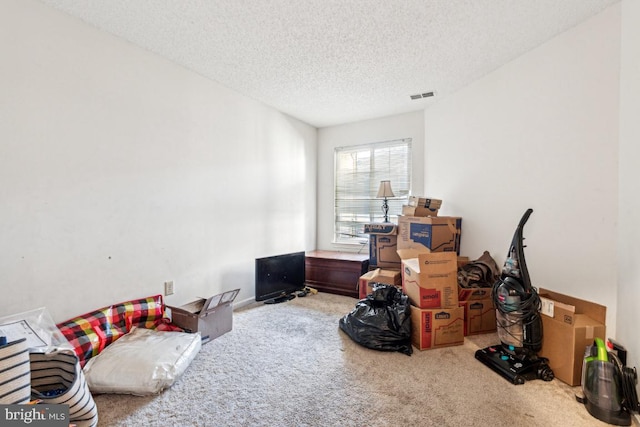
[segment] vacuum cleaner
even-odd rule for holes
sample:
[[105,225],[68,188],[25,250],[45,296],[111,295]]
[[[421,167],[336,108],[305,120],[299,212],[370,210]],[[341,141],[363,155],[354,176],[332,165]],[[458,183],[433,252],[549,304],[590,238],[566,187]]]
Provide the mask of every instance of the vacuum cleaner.
[[540,316],[541,301],[536,288],[532,286],[524,255],[523,229],[533,210],[527,209],[517,226],[500,276],[491,289],[496,312],[497,333],[501,343],[475,351],[475,358],[515,385],[523,384],[528,380],[539,379],[550,381],[555,377],[546,358],[537,356],[542,346],[542,320]]
[[[587,345],[583,362],[581,386],[582,386],[583,397],[575,396],[578,401],[585,404],[586,409],[593,417],[610,424],[624,426],[631,426],[631,413],[640,411],[636,389],[637,379],[637,373],[635,368],[627,368],[626,363],[626,348],[609,338],[607,347],[601,338],[595,338],[592,347]],[[607,351],[608,346],[612,351]]]

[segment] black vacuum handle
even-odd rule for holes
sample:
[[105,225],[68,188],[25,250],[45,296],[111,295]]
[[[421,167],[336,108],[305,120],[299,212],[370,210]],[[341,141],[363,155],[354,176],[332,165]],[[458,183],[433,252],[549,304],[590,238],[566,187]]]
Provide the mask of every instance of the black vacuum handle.
[[523,215],[518,225],[517,229],[519,229],[522,235],[522,230],[524,226],[528,220],[530,216],[533,212],[533,209],[530,208],[529,207]]
[[532,287],[529,274],[524,255],[523,234],[523,229],[530,216],[533,212],[533,209],[529,208],[523,215],[518,225],[512,241],[512,246],[514,247],[520,273],[520,278],[525,292],[529,293]]

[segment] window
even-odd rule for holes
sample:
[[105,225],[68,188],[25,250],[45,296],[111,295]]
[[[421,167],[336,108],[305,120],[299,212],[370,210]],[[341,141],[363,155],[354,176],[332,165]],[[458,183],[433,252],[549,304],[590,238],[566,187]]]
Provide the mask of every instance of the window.
[[335,212],[334,243],[365,243],[368,239],[368,235],[364,233],[364,224],[374,222],[383,222],[382,200],[376,197],[381,180],[390,180],[395,197],[388,200],[390,220],[394,222],[392,216],[398,215],[410,192],[411,184],[411,138],[354,146],[335,148]]

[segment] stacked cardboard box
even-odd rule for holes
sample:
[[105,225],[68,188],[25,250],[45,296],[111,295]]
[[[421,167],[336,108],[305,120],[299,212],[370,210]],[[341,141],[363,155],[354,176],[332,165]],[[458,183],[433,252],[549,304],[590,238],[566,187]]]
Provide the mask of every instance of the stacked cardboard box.
[[389,222],[385,223],[373,223],[364,225],[364,233],[369,234],[369,263],[371,269],[380,268],[401,269],[401,257],[398,253],[398,249],[412,250],[412,257],[423,251],[429,252],[454,251],[459,254],[461,223],[461,217],[438,217],[438,212],[443,200],[416,196],[409,196],[407,204],[403,206],[398,225]]
[[442,200],[416,196],[411,196],[408,201],[408,205],[403,206],[403,214],[398,221],[398,231],[397,250],[402,266],[402,285],[404,293],[408,295],[412,305],[411,313],[412,321],[412,344],[420,350],[463,344],[464,339],[464,308],[459,306],[457,276],[461,223],[461,217],[438,217],[438,211],[442,204]]
[[364,225],[364,232],[369,234],[369,265],[371,269],[382,268],[400,269],[401,260],[397,252],[397,228],[396,224],[390,223],[373,223]]
[[433,216],[437,216],[439,209],[443,200],[414,196],[410,196],[407,205],[403,205],[402,210],[402,215],[411,216],[418,216],[422,217]]
[[496,330],[496,319],[495,308],[491,292],[492,288],[465,288],[459,287],[459,304],[464,310],[464,319],[465,317],[464,332],[465,336],[492,332]]
[[398,220],[398,233],[397,246],[400,258],[415,257],[420,253],[429,252],[453,252],[459,256],[460,250],[461,228],[462,217],[436,217],[400,216]]
[[405,253],[400,253],[400,258],[414,257],[423,252],[438,252],[451,251],[460,254],[461,217],[439,217],[438,213],[442,200],[423,197],[411,196],[408,201],[408,205],[403,206],[403,215],[398,218],[398,249]]
[[402,260],[402,284],[404,293],[408,295],[412,305],[411,311],[412,327],[412,342],[414,346],[421,350],[462,344],[464,339],[464,309],[458,305],[457,270],[457,255],[452,252],[419,253],[417,258],[407,258]]
[[460,236],[462,228],[462,217],[438,217],[438,211],[442,205],[442,200],[415,196],[409,196],[408,205],[403,206],[403,214],[398,217],[398,253],[401,259],[417,257],[418,253],[429,252],[455,252],[460,256]]
[[[496,319],[495,306],[493,300],[492,287],[465,287],[458,285],[458,293],[459,305],[464,308],[465,318],[464,334],[465,336],[492,332],[496,330]],[[468,257],[458,257],[458,268],[460,269],[470,262]]]
[[358,283],[359,289],[359,298],[362,299],[364,298],[373,291],[373,284],[378,283],[386,284],[395,286],[401,289],[402,286],[400,270],[381,269],[377,267],[377,269],[369,271],[361,276]]

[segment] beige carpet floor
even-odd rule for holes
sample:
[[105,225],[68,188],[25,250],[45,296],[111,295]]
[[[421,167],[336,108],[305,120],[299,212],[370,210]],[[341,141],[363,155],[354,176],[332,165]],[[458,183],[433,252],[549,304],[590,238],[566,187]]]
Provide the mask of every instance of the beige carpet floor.
[[339,329],[338,320],[353,309],[357,299],[322,293],[271,306],[257,302],[235,311],[232,331],[206,344],[184,374],[174,385],[157,396],[95,395],[101,426],[277,426],[492,426],[607,426],[593,417],[574,398],[579,389],[570,387],[556,379],[550,382],[535,380],[515,386],[476,360],[474,354],[476,350],[498,342],[495,333],[466,337],[464,345],[424,351],[415,350],[411,357],[397,352],[382,352],[365,348],[357,344]]

